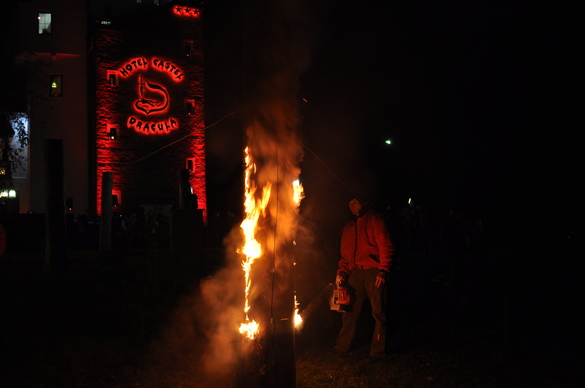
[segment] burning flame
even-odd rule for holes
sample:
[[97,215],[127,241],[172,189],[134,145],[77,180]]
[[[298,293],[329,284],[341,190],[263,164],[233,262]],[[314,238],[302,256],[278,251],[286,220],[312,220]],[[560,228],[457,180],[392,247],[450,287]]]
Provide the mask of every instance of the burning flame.
[[259,330],[259,325],[254,320],[250,321],[249,316],[250,305],[249,302],[249,295],[251,283],[250,276],[251,267],[253,262],[262,255],[262,249],[261,245],[255,238],[255,234],[259,217],[264,214],[270,196],[271,184],[267,183],[263,190],[261,200],[256,200],[255,195],[257,188],[255,183],[252,179],[252,174],[256,172],[256,166],[249,152],[249,147],[245,148],[245,160],[246,164],[245,177],[245,199],[244,203],[245,213],[245,217],[240,226],[244,235],[244,243],[243,248],[238,252],[244,254],[245,258],[242,262],[242,266],[245,274],[245,304],[244,308],[245,318],[245,322],[241,324],[239,331],[250,339],[254,339]]
[[294,324],[295,328],[299,328],[302,326],[303,320],[298,308],[299,304],[296,298],[296,294],[295,292],[294,299],[294,304],[295,308],[294,313]]
[[[293,201],[297,208],[299,207],[301,202],[304,197],[304,190],[302,185],[298,179],[293,182]],[[303,321],[298,308],[299,304],[296,298],[296,292],[294,298],[294,307],[295,305],[294,314],[294,326],[297,328],[301,327]],[[293,243],[296,245],[296,242]]]
[[293,201],[297,208],[299,207],[301,202],[304,197],[304,190],[302,185],[299,181],[298,179],[293,182]]
[[[245,303],[244,307],[245,321],[241,324],[239,329],[240,333],[244,335],[250,339],[254,339],[259,332],[259,324],[249,318],[250,303],[249,296],[251,285],[251,281],[250,274],[252,265],[257,258],[261,257],[263,253],[261,244],[256,239],[256,233],[260,216],[264,215],[267,206],[270,198],[272,185],[269,181],[262,189],[262,194],[260,200],[256,196],[257,187],[253,177],[256,172],[256,165],[251,156],[249,147],[245,147],[245,161],[246,165],[245,174],[245,197],[244,202],[245,218],[240,224],[244,237],[244,242],[243,247],[237,251],[245,256],[242,262],[242,266],[245,276]],[[297,210],[304,196],[304,190],[298,179],[292,183],[292,200]],[[298,305],[295,294],[294,304],[295,308],[294,323],[296,328],[303,322],[298,310]]]

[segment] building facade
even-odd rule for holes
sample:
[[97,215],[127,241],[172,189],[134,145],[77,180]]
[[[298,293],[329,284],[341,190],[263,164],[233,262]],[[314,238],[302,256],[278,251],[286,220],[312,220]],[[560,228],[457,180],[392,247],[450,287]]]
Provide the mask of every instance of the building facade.
[[74,214],[100,214],[102,210],[104,176],[111,176],[113,212],[127,213],[137,209],[195,207],[206,222],[207,213],[204,117],[203,31],[202,8],[197,2],[183,1],[38,0],[17,3],[12,10],[15,16],[11,31],[21,39],[9,47],[16,65],[26,76],[19,82],[26,95],[26,103],[19,106],[26,118],[29,141],[25,172],[20,180],[14,180],[20,213],[45,213],[46,141],[50,139],[63,139],[64,188],[67,211]]

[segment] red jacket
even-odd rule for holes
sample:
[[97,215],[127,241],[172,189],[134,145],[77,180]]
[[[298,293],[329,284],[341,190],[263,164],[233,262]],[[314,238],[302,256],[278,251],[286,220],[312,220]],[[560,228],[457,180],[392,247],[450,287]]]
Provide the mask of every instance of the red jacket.
[[341,258],[338,264],[338,273],[344,271],[349,275],[357,266],[364,269],[377,268],[385,271],[389,271],[392,261],[392,257],[395,250],[392,242],[385,222],[379,215],[375,214],[371,211],[368,211],[355,220],[347,223],[342,232],[340,252]]

